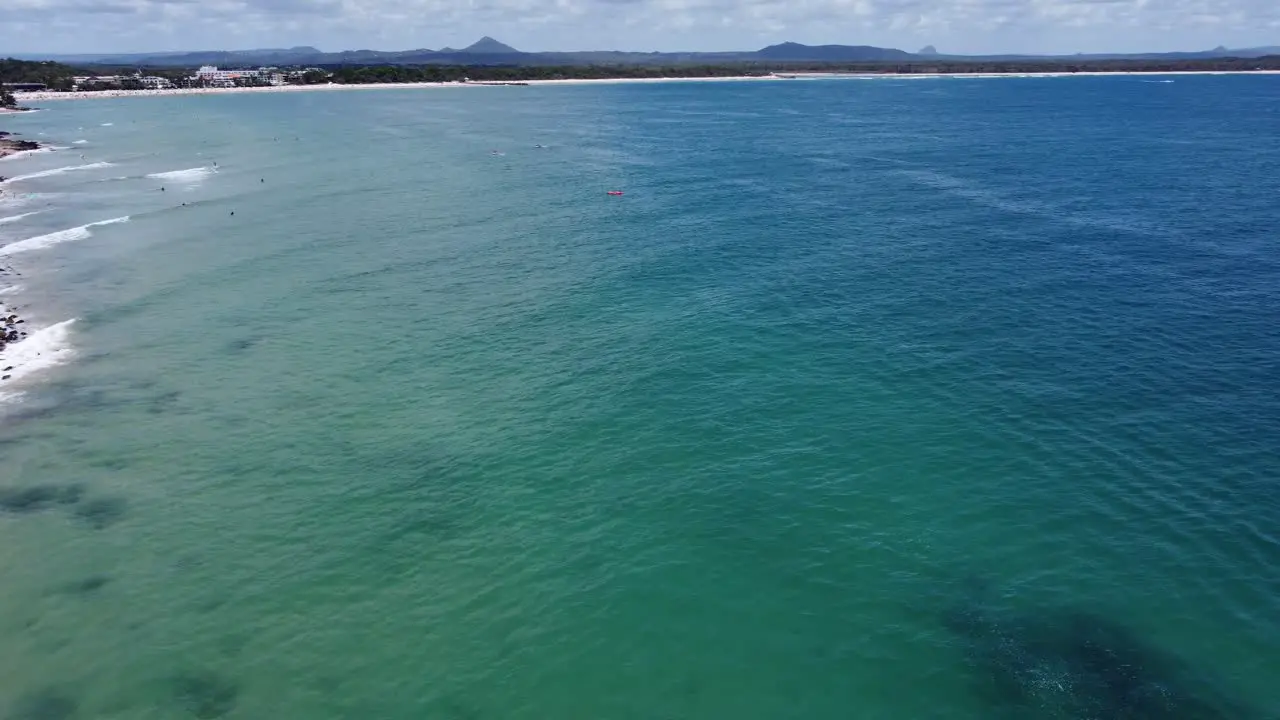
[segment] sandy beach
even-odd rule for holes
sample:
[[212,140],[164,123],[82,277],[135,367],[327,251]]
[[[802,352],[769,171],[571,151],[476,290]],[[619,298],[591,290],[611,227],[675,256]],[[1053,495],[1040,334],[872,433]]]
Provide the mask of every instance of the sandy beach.
[[728,77],[580,79],[552,80],[449,82],[295,85],[259,87],[209,88],[181,88],[157,90],[117,90],[86,92],[25,92],[17,95],[23,102],[43,102],[51,100],[71,100],[128,97],[158,97],[162,96],[249,93],[304,92],[343,90],[380,90],[497,87],[548,85],[617,84],[679,82],[716,82],[771,81],[784,79],[776,76],[726,76]]
[[163,89],[159,90],[127,90],[84,92],[27,92],[18,95],[25,102],[44,102],[54,100],[70,100],[240,93],[308,92],[342,90],[388,90],[528,86],[549,86],[603,84],[646,84],[657,83],[778,81],[814,79],[930,79],[945,78],[968,79],[991,78],[1028,78],[1116,76],[1257,75],[1280,75],[1280,70],[1245,71],[1091,72],[1001,73],[915,73],[907,74],[885,73],[788,73],[780,75],[753,76],[585,79],[508,81],[480,81],[464,83],[451,82],[297,85],[262,87]]

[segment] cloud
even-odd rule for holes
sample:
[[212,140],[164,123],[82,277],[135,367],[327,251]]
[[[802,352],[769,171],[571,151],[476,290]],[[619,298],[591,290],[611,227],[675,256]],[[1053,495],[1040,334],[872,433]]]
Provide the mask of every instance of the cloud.
[[523,49],[744,49],[784,40],[815,43],[869,44],[913,48],[928,43],[946,52],[1040,52],[1169,50],[1280,43],[1280,2],[1270,0],[198,0],[5,0],[5,23],[0,24],[0,47],[19,52],[113,52],[312,44],[332,50],[368,47],[395,49],[465,45],[486,33]]

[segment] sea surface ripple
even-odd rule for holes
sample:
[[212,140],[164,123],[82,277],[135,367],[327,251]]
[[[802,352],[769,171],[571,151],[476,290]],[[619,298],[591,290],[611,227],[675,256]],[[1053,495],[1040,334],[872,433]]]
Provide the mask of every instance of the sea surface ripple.
[[591,718],[827,718],[1268,720],[1280,716],[1280,493],[1280,332],[1280,84],[1268,77],[1219,76],[1155,84],[1128,77],[691,83],[234,95],[59,103],[5,127],[76,148],[13,160],[0,204],[0,251],[32,328],[57,328],[61,361],[23,375],[0,408],[0,716],[74,718]]

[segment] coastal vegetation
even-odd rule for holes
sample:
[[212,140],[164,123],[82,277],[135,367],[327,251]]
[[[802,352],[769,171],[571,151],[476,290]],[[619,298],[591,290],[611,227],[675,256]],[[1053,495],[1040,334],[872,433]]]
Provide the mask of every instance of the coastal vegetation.
[[536,80],[690,77],[726,77],[770,74],[768,69],[741,65],[688,65],[664,67],[628,65],[606,66],[595,65],[581,66],[485,66],[427,65],[423,66],[339,66],[324,69],[331,71],[331,82],[342,84],[477,81],[514,82]]
[[71,90],[73,76],[86,73],[70,66],[55,62],[40,62],[9,59],[0,59],[0,85],[27,83],[36,83],[45,85],[49,90]]
[[[1028,60],[917,59],[895,62],[766,61],[656,65],[644,64],[505,65],[501,64],[358,64],[322,65],[317,68],[283,68],[292,84],[346,84],[479,81],[516,82],[540,80],[721,77],[816,72],[872,74],[905,74],[1131,72],[1238,71],[1280,70],[1280,55],[1257,58],[1130,59],[1087,59],[1076,62],[1058,59]],[[0,60],[0,84],[39,83],[54,91],[72,90],[75,77],[93,76],[122,78],[113,82],[100,82],[81,90],[118,90],[139,89],[129,85],[128,73],[142,73],[167,79],[178,87],[191,87],[194,68],[160,67],[129,67],[98,65],[77,67],[55,62],[37,62],[10,59]]]

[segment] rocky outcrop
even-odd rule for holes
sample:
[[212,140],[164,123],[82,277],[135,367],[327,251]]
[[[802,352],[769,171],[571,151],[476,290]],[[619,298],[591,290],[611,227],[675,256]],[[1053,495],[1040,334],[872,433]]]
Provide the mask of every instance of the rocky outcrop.
[[41,148],[38,142],[26,140],[18,140],[12,139],[12,135],[8,132],[0,131],[0,158],[19,152],[34,150]]
[[[4,303],[0,302],[0,353],[10,344],[18,342],[25,338],[27,333],[20,327],[26,323],[11,307]],[[10,268],[0,266],[0,278],[17,274]],[[8,372],[14,368],[6,365],[0,375],[0,379],[8,379]]]

